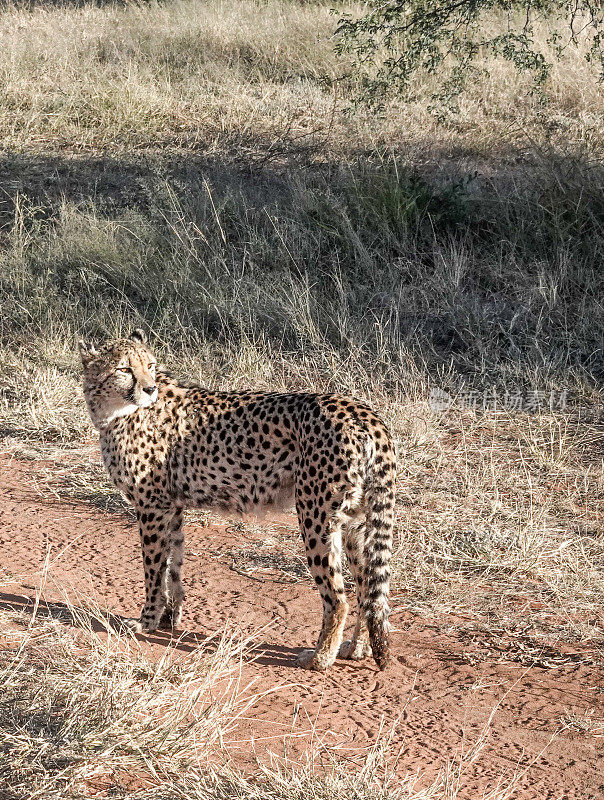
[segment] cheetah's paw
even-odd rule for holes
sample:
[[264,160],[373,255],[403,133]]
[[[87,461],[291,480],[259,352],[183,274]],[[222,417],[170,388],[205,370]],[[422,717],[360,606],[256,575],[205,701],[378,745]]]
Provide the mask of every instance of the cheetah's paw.
[[297,666],[316,671],[324,671],[331,665],[332,661],[327,659],[321,654],[312,649],[306,649],[297,657],[296,662]]
[[342,643],[338,653],[339,658],[358,661],[372,654],[371,646],[367,643],[361,641],[347,640]]
[[159,621],[158,627],[164,629],[172,630],[179,627],[182,615],[182,611],[178,609],[165,608]]
[[123,618],[122,623],[126,628],[134,633],[138,634],[153,633],[158,628],[158,623],[152,620],[146,619],[143,617],[139,619],[129,618]]
[[122,618],[121,622],[124,627],[125,628],[133,633],[139,634],[143,632],[143,626],[140,619],[134,618]]

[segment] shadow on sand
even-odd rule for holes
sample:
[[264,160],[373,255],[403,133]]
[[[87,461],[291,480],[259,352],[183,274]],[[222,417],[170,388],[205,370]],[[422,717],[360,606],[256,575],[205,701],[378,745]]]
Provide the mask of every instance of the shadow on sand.
[[[221,636],[221,631],[214,632],[159,629],[149,634],[134,634],[128,624],[128,618],[98,609],[94,610],[57,601],[51,601],[41,598],[4,592],[0,592],[0,611],[17,613],[29,615],[33,618],[58,621],[67,626],[90,630],[98,634],[113,632],[121,636],[132,635],[138,642],[155,647],[170,648],[186,653],[190,653],[199,648],[210,654],[216,652]],[[262,641],[253,643],[244,649],[243,657],[246,662],[254,662],[262,666],[296,666],[296,657],[301,653],[303,648],[289,648]]]

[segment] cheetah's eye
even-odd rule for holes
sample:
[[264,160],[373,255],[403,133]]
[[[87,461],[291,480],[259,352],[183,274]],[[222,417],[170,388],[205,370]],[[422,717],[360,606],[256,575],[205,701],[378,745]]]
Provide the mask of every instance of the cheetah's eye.
[[132,371],[130,367],[121,367],[116,369],[116,372],[121,373],[128,374],[126,373],[131,373]]
[[155,363],[150,363],[148,367],[150,371],[156,370],[155,369]]

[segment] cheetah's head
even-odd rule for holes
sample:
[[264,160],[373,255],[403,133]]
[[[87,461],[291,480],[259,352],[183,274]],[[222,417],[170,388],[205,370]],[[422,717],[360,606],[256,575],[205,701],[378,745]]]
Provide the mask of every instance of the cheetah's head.
[[139,409],[151,406],[157,399],[157,390],[155,378],[156,359],[149,351],[146,345],[146,336],[142,330],[136,328],[128,339],[109,340],[98,349],[80,339],[79,346],[84,371],[83,378],[85,396],[93,423],[99,430],[105,427],[116,417],[128,415]]

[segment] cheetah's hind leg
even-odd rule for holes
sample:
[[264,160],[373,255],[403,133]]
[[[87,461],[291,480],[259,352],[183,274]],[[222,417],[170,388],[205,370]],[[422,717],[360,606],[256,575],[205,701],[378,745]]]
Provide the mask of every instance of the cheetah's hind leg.
[[318,522],[314,514],[314,509],[308,508],[299,503],[298,512],[306,548],[309,569],[321,595],[323,606],[322,627],[315,650],[304,650],[297,659],[297,665],[314,670],[323,671],[330,667],[336,659],[342,639],[342,633],[345,623],[348,609],[341,570],[341,532],[339,519],[335,518],[324,523]]
[[350,571],[355,583],[357,606],[356,622],[352,638],[343,642],[338,653],[339,658],[351,660],[359,660],[372,655],[364,606],[366,589],[365,574],[364,542],[366,527],[365,515],[347,520],[343,527],[343,542]]

